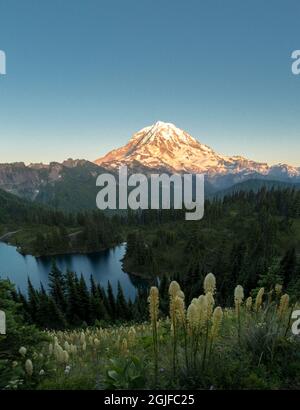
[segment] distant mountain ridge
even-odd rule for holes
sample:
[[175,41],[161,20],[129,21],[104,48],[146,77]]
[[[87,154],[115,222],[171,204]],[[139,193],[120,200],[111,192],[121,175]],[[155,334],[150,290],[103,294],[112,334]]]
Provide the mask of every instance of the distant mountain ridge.
[[61,163],[53,162],[49,164],[31,164],[27,166],[23,163],[0,164],[0,188],[8,192],[27,199],[43,203],[58,208],[77,211],[81,209],[89,209],[96,206],[95,200],[97,191],[96,186],[96,179],[99,173],[106,171],[91,162],[84,160],[75,160],[69,159]]
[[148,175],[152,173],[205,173],[205,182],[206,196],[210,196],[219,191],[224,191],[245,181],[251,180],[276,181],[295,184],[300,182],[300,168],[284,164],[270,166],[266,163],[261,163],[239,156],[225,156],[217,153],[211,148],[203,144],[183,130],[170,123],[159,121],[152,125],[146,127],[135,133],[125,146],[111,151],[102,157],[93,162],[82,159],[68,159],[62,163],[54,162],[47,164],[38,163],[27,165],[21,162],[6,164],[0,164],[0,188],[6,191],[24,198],[39,202],[58,208],[74,211],[95,208],[98,189],[96,185],[96,177],[103,172],[117,173],[119,165],[127,165],[130,172],[142,172]]

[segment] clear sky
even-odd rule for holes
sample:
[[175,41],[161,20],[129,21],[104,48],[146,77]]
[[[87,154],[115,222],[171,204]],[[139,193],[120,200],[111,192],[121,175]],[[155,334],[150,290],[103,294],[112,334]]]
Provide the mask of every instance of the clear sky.
[[92,0],[0,0],[0,49],[7,53],[7,76],[0,76],[0,162],[26,161],[37,162],[61,161],[69,157],[93,160],[110,150],[126,143],[134,131],[159,120],[174,123],[222,154],[239,154],[254,159],[271,163],[284,162],[300,166],[300,77],[291,73],[291,52],[300,48],[300,4],[299,0]]

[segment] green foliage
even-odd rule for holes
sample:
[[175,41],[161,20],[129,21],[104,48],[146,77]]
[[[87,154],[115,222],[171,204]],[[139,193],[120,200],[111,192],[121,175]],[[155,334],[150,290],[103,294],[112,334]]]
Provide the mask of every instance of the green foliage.
[[[0,335],[0,389],[7,388],[21,388],[26,385],[26,376],[24,368],[24,363],[27,357],[34,352],[35,349],[40,347],[42,343],[47,337],[38,331],[35,326],[31,326],[26,323],[22,314],[20,305],[15,302],[15,292],[13,286],[7,281],[0,280],[0,310],[4,311],[6,315],[6,323],[7,335]],[[23,346],[28,350],[24,358],[20,355],[19,350]]]
[[145,374],[146,370],[143,365],[142,361],[136,357],[131,357],[129,358],[111,359],[110,361],[109,368],[106,373],[106,377],[104,381],[106,389],[141,389],[145,387],[146,382],[146,378]]

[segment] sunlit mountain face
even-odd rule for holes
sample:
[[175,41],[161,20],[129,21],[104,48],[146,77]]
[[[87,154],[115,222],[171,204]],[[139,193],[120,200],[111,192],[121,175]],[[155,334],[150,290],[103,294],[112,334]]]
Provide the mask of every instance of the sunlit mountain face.
[[231,187],[244,181],[256,179],[267,181],[282,181],[286,183],[300,183],[300,169],[284,164],[270,166],[266,163],[261,163],[239,156],[227,156],[217,153],[211,148],[173,124],[159,121],[154,124],[146,127],[135,133],[125,146],[111,151],[104,156],[92,162],[83,159],[79,160],[68,159],[62,163],[54,162],[47,164],[34,164],[26,165],[22,163],[0,164],[0,188],[13,194],[60,208],[73,210],[95,208],[96,186],[96,177],[103,172],[111,172],[116,173],[121,165],[126,165],[130,173],[134,172],[153,173],[204,173],[206,177],[206,191],[208,195]]
[[222,180],[225,178],[238,181],[250,177],[270,177],[288,179],[300,179],[300,168],[293,167],[285,164],[279,164],[274,166],[270,166],[266,163],[262,163],[247,159],[241,156],[225,156],[215,152],[213,149],[203,144],[185,131],[175,126],[174,124],[159,121],[154,124],[146,127],[135,133],[126,145],[122,147],[111,151],[104,156],[96,160],[95,163],[105,168],[115,169],[122,165],[127,165],[130,169],[145,170],[162,169],[171,172],[205,173],[209,179]]

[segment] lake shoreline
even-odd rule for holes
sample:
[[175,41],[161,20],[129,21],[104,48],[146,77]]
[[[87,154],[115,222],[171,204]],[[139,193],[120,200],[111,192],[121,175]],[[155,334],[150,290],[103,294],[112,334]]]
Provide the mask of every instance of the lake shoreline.
[[59,270],[64,273],[68,271],[74,272],[79,278],[82,274],[87,284],[92,276],[96,283],[100,284],[106,290],[109,281],[115,294],[117,295],[118,283],[120,283],[124,292],[125,298],[133,300],[136,298],[138,288],[148,286],[148,283],[140,277],[132,276],[122,269],[122,260],[126,251],[126,242],[119,245],[99,252],[86,254],[64,254],[53,256],[37,257],[30,255],[21,255],[17,250],[16,245],[0,242],[0,279],[9,279],[25,296],[28,292],[28,278],[35,289],[40,289],[41,283],[46,290],[49,283],[49,276],[54,258]]
[[37,258],[53,257],[53,258],[65,255],[90,255],[99,253],[110,250],[115,248],[116,247],[121,246],[126,243],[124,242],[120,242],[110,246],[94,250],[78,249],[72,249],[66,250],[59,252],[51,252],[43,254],[38,254],[30,253],[29,251],[25,251],[21,248],[12,243],[6,242],[5,243],[7,244],[16,247],[18,253],[22,255],[23,256],[31,256]]

